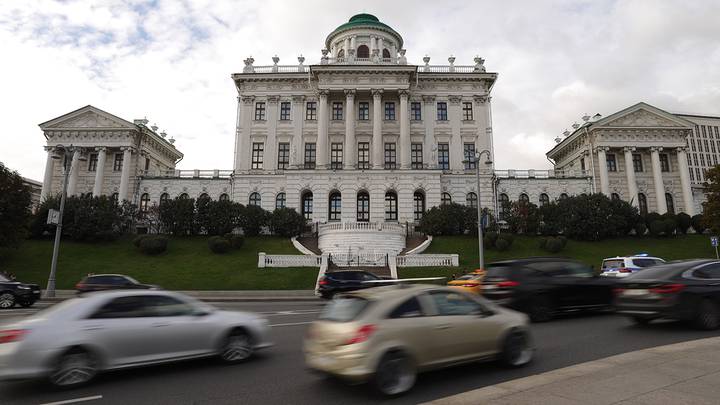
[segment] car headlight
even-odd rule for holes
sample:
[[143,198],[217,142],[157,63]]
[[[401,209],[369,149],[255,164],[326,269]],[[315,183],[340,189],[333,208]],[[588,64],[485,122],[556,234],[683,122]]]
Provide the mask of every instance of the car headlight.
[[26,290],[30,290],[31,288],[32,287],[22,286],[20,285],[16,287],[19,289]]

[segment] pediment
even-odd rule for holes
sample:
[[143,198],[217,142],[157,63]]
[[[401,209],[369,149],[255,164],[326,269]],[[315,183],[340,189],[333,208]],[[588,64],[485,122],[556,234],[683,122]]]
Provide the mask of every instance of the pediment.
[[668,127],[683,128],[692,127],[692,125],[683,119],[667,112],[644,103],[640,103],[616,113],[598,122],[596,126],[607,127]]
[[80,109],[46,122],[39,125],[43,130],[56,129],[136,129],[135,125],[123,119],[92,106],[87,106]]

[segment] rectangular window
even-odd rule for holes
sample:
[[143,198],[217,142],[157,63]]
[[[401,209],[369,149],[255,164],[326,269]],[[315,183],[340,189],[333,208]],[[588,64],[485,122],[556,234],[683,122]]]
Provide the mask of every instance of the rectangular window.
[[123,155],[122,153],[114,154],[113,171],[121,171],[123,166]]
[[278,170],[287,170],[289,167],[290,145],[289,143],[279,143],[278,148]]
[[365,121],[369,120],[369,102],[359,102],[359,109],[358,120]]
[[617,170],[617,165],[616,158],[615,154],[607,154],[606,158],[607,160],[607,168],[609,172],[616,172]]
[[251,169],[263,169],[263,165],[264,143],[252,143],[252,150]]
[[332,107],[332,120],[342,120],[343,118],[343,103],[341,102],[333,102]]
[[583,158],[581,158],[580,161],[581,166],[581,170],[584,172],[586,169],[585,163],[585,159]]
[[703,138],[707,137],[706,131],[706,127],[707,126],[703,125],[701,127],[702,132],[702,136]]
[[280,120],[283,121],[289,121],[290,119],[291,107],[291,103],[289,102],[281,102],[280,105]]
[[466,121],[472,121],[473,119],[473,113],[472,102],[463,102],[463,120]]
[[703,141],[705,149],[704,151],[706,152],[710,152],[709,144],[708,140],[705,140]]
[[696,149],[695,139],[693,138],[690,139],[691,144],[691,148],[693,152],[697,150]]
[[316,120],[317,118],[317,103],[314,101],[310,101],[306,103],[306,120]]
[[316,143],[305,143],[304,158],[304,169],[315,169],[316,163]]
[[394,121],[395,119],[395,103],[393,102],[386,102],[385,105],[385,120],[389,120]]
[[448,120],[447,109],[447,103],[445,102],[438,102],[437,105],[437,120],[440,121],[446,121]]
[[463,145],[464,153],[464,162],[465,170],[472,170],[476,169],[477,165],[475,154],[475,143],[466,143]]
[[702,182],[703,181],[702,178],[701,173],[699,168],[695,168],[696,177],[696,181],[698,182]]
[[147,158],[145,160],[145,165],[144,170],[147,172],[149,170],[150,164],[150,160],[151,159]]
[[97,170],[98,155],[97,153],[93,153],[89,155],[88,166],[88,171],[93,172]]
[[633,164],[634,172],[643,172],[643,166],[642,155],[640,154],[632,154],[632,160]]
[[261,121],[265,120],[266,114],[265,102],[257,102],[255,106],[255,120],[257,121]]
[[419,121],[422,119],[421,108],[421,103],[419,102],[411,102],[411,115],[410,119],[414,121]]
[[670,167],[669,158],[668,154],[659,154],[661,169],[662,172],[670,172]]
[[693,181],[694,183],[695,179],[694,172],[692,168],[689,168],[689,172],[691,181]]
[[396,143],[385,143],[385,162],[384,169],[396,169]]
[[705,155],[704,154],[700,154],[700,162],[702,167],[705,167],[706,165],[705,159]]
[[710,144],[712,153],[716,153],[716,143],[713,141],[711,141]]
[[693,153],[692,158],[693,158],[694,166],[698,166],[698,158],[696,153]]
[[411,143],[411,169],[423,169],[423,143]]
[[438,168],[442,170],[449,170],[449,143],[438,143]]
[[338,170],[342,169],[343,159],[343,143],[331,143],[331,169]]
[[365,170],[370,168],[369,160],[370,152],[369,142],[359,142],[358,145],[358,169]]

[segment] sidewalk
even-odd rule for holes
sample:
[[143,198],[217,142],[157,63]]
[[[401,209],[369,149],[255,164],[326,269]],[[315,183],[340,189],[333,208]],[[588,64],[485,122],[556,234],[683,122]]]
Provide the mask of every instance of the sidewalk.
[[720,336],[631,352],[506,382],[429,402],[434,405],[520,404],[550,404],[557,405],[606,404],[640,405],[671,404],[720,404]]
[[[240,290],[216,291],[195,290],[191,291],[177,291],[203,301],[214,302],[244,302],[267,301],[321,301],[314,294],[314,290]],[[55,298],[42,298],[41,301],[48,302],[59,302],[76,296],[75,290],[56,290]]]

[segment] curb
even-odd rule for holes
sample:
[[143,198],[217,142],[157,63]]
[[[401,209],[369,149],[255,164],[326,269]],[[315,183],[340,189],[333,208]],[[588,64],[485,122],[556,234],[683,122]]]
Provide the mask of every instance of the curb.
[[625,353],[579,364],[504,382],[423,403],[425,404],[440,405],[474,405],[498,399],[561,381],[566,381],[571,378],[583,376],[614,367],[628,366],[638,361],[664,355],[715,345],[720,345],[720,337],[711,337],[655,347]]

